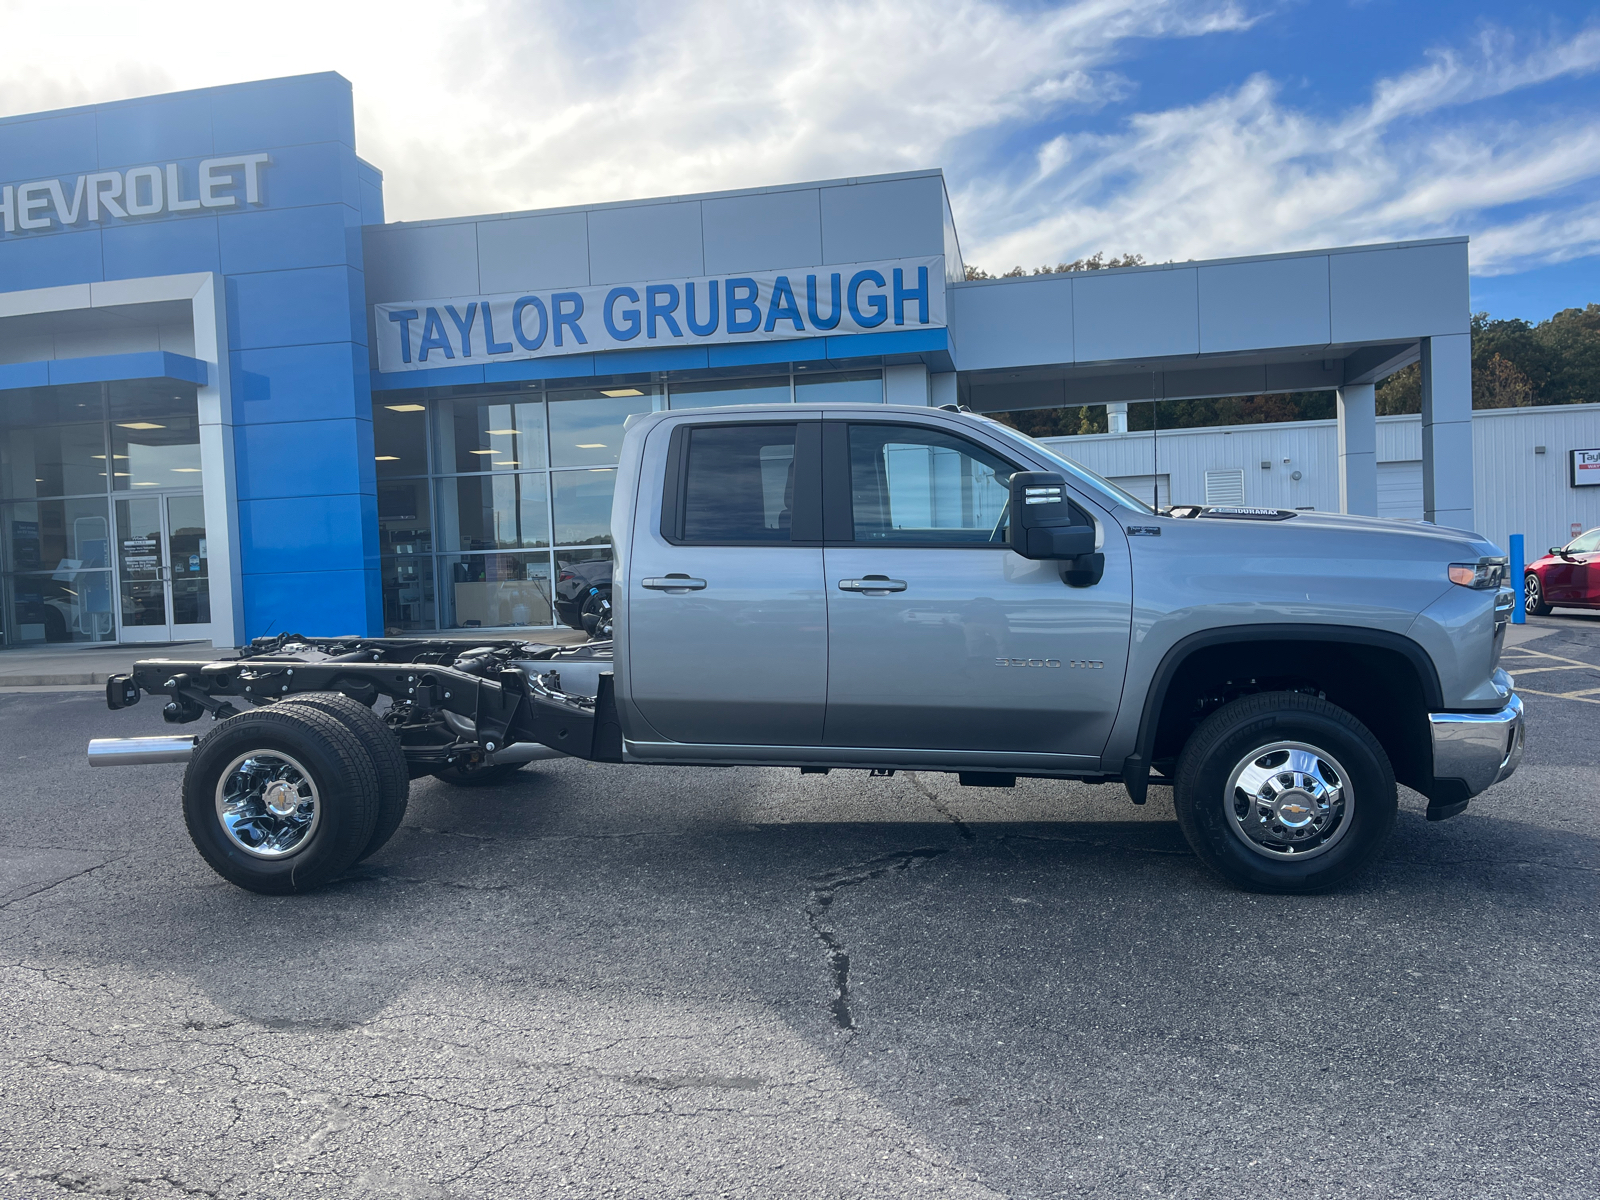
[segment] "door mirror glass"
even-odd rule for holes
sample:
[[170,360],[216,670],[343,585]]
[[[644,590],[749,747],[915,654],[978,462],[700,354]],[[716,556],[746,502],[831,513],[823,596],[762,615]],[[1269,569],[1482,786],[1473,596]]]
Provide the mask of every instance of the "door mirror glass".
[[1062,475],[1051,472],[1015,472],[1010,479],[1010,548],[1022,557],[1035,560],[1069,559],[1094,553],[1095,527],[1084,522],[1071,504]]

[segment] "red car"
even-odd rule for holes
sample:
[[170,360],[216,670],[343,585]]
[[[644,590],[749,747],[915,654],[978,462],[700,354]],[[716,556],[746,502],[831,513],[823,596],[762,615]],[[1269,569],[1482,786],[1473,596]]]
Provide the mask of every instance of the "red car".
[[1552,547],[1547,555],[1527,565],[1525,577],[1526,612],[1536,615],[1547,615],[1553,606],[1585,608],[1600,608],[1600,528],[1585,532],[1563,547]]

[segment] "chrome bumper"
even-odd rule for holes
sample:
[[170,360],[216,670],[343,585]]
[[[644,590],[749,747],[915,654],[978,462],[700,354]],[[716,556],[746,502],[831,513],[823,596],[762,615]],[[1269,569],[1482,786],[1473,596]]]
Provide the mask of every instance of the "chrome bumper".
[[1439,780],[1458,780],[1465,786],[1467,797],[1475,796],[1511,775],[1516,769],[1523,754],[1525,730],[1523,703],[1513,692],[1504,708],[1492,713],[1429,713],[1432,744],[1434,777]]

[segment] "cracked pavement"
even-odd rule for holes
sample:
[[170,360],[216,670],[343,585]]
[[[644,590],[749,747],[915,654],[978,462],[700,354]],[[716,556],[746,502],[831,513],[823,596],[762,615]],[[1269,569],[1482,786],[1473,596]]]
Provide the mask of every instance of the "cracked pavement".
[[[90,771],[82,754],[88,737],[163,732],[157,704],[109,714],[94,692],[0,696],[0,1198],[115,1197],[1090,1197],[1590,1197],[1600,1194],[1600,1022],[1594,709],[1581,700],[1530,694],[1530,746],[1520,773],[1451,822],[1426,825],[1421,798],[1404,792],[1396,834],[1378,868],[1342,893],[1305,899],[1240,895],[1209,879],[1186,850],[1162,787],[1141,810],[1118,787],[1021,781],[1015,790],[962,789],[951,776],[615,767],[564,760],[534,764],[504,788],[472,791],[418,780],[406,825],[384,850],[327,892],[283,899],[248,895],[214,877],[190,847],[176,800],[180,766]],[[1574,662],[1600,663],[1600,637],[1560,632],[1525,644]]]

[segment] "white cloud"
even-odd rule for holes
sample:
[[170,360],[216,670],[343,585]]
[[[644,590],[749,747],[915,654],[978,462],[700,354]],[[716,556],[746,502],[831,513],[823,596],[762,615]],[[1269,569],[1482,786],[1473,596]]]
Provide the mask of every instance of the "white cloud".
[[[1519,50],[1507,34],[1486,30],[1468,54],[1440,50],[1414,72],[1375,84],[1369,101],[1333,118],[1319,118],[1285,103],[1277,82],[1263,74],[1194,106],[1136,115],[1114,134],[1050,137],[1027,166],[959,189],[956,204],[967,233],[968,258],[995,268],[1072,258],[1098,250],[1142,252],[1152,260],[1200,258],[1464,233],[1474,236],[1473,270],[1488,275],[1595,252],[1593,240],[1573,236],[1584,222],[1561,215],[1566,191],[1600,176],[1600,112],[1564,112],[1533,125],[1498,119],[1461,107],[1600,66],[1600,27],[1566,40]],[[1558,211],[1503,223],[1493,210],[1541,201]]]
[[959,143],[1124,95],[1129,85],[1110,69],[1126,38],[1195,36],[1246,27],[1252,20],[1234,0],[1083,0],[1040,11],[1020,11],[997,0],[794,0],[764,7],[695,0],[671,4],[566,4],[491,0],[443,5],[402,0],[382,6],[282,0],[269,9],[248,10],[189,0],[142,5],[81,2],[69,24],[55,8],[25,0],[0,0],[0,22],[10,46],[30,46],[26,67],[0,65],[0,105],[6,113],[145,94],[158,73],[161,87],[182,88],[317,70],[338,70],[356,86],[359,151],[385,170],[390,216],[413,219],[921,168],[945,162]]
[[[1063,117],[1138,96],[1118,67],[1131,38],[1200,38],[1249,28],[1260,6],[1233,0],[1079,0],[1044,9],[987,0],[794,0],[764,7],[700,0],[664,4],[491,0],[438,4],[282,0],[265,10],[188,0],[138,5],[80,0],[71,13],[31,0],[0,0],[7,45],[29,51],[0,58],[0,113],[14,113],[306,71],[338,70],[355,84],[359,151],[385,171],[389,218],[417,219],[945,166],[967,257],[993,268],[1133,249],[1153,259],[1200,257],[1462,232],[1475,235],[1474,265],[1489,272],[1594,249],[1583,215],[1559,197],[1600,175],[1600,120],[1591,110],[1531,125],[1487,121],[1472,104],[1600,65],[1600,27],[1533,45],[1488,28],[1471,45],[1428,53],[1413,72],[1374,84],[1369,99],[1330,119],[1294,108],[1273,78],[1260,74],[1198,104],[1133,116],[1109,133],[1057,135]],[[1496,219],[1494,208],[1543,202],[1545,215]]]

